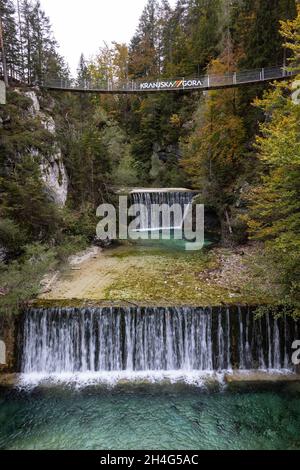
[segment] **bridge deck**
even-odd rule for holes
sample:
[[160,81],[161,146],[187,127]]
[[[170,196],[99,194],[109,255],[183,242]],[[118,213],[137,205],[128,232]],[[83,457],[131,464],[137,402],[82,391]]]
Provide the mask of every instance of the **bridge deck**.
[[120,94],[131,94],[161,92],[188,91],[194,91],[196,90],[205,91],[236,87],[246,85],[284,79],[295,76],[300,71],[289,71],[283,67],[272,67],[247,71],[229,73],[222,75],[208,75],[194,78],[164,79],[160,78],[155,81],[140,80],[120,82],[120,81],[93,82],[91,81],[79,82],[72,80],[57,79],[55,80],[45,80],[42,86],[47,89],[61,91],[69,91],[81,93]]

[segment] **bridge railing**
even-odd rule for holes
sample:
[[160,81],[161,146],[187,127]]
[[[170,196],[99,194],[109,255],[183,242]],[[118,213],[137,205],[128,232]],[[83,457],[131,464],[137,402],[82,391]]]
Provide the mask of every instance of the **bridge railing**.
[[119,93],[138,92],[167,91],[200,89],[207,90],[217,88],[227,87],[250,83],[260,82],[292,76],[297,72],[291,72],[283,67],[270,67],[266,68],[236,72],[232,72],[221,75],[213,74],[192,78],[187,78],[183,77],[179,78],[171,79],[160,78],[156,80],[149,80],[145,79],[120,81],[107,80],[97,81],[90,80],[82,81],[60,79],[48,80],[44,80],[43,87],[51,89],[58,89],[78,91],[119,92]]

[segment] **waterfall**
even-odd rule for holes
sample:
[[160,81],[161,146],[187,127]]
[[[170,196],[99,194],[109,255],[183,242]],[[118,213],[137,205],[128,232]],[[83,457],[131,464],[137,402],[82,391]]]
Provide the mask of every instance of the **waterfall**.
[[218,370],[220,371],[224,370],[224,358],[225,360],[224,353],[224,333],[222,325],[222,314],[221,309],[218,314]]
[[268,352],[268,368],[271,369],[272,369],[272,343],[271,330],[270,319],[269,312],[266,316],[266,322],[267,334]]
[[[98,372],[139,372],[162,371],[221,371],[235,369],[263,369],[267,363],[270,369],[292,368],[288,355],[291,350],[290,338],[296,330],[296,323],[290,319],[272,319],[267,315],[264,329],[262,319],[256,319],[249,309],[209,308],[84,308],[30,309],[24,315],[22,338],[22,372],[26,374],[36,373],[51,374]],[[291,334],[286,336],[288,329]]]
[[239,368],[243,370],[244,368],[245,370],[245,347],[244,328],[244,322],[242,316],[242,311],[240,307],[238,308],[239,316]]
[[[284,316],[284,336],[285,340],[284,347],[284,368],[287,369],[288,367],[289,360],[288,351],[289,333],[289,327],[286,314]],[[297,337],[297,333],[295,332],[296,333],[295,337]]]
[[[149,192],[144,191],[142,192],[132,192],[132,202],[138,206],[144,206],[145,210],[140,210],[140,224],[139,231],[144,231],[171,230],[181,229],[183,222],[191,204],[195,193],[187,191],[165,192],[167,191],[153,191],[149,190]],[[179,222],[172,213],[167,227],[163,219],[162,213],[157,214],[155,206],[159,206],[161,207],[166,204],[169,208],[175,205],[179,205],[181,209],[182,215]]]
[[258,365],[259,369],[264,370],[266,369],[266,364],[264,355],[263,344],[263,338],[262,321],[260,317],[257,321],[256,327],[257,341],[258,361]]
[[227,362],[229,371],[232,368],[231,363],[231,341],[230,336],[231,332],[230,315],[230,311],[228,307],[226,311],[227,327]]
[[248,309],[246,317],[246,333],[245,342],[245,361],[246,367],[247,369],[251,367],[252,361],[252,356],[250,342],[250,312]]

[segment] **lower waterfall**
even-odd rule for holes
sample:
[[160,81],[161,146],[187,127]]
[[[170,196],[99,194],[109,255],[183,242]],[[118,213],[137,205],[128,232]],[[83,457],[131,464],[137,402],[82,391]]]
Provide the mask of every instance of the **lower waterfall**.
[[122,373],[145,373],[166,372],[189,373],[193,371],[201,372],[218,372],[236,369],[251,370],[266,369],[293,369],[291,362],[292,351],[291,347],[295,337],[296,323],[290,318],[277,319],[269,315],[257,320],[249,308],[221,308],[217,309],[205,308],[131,308],[60,308],[30,309],[25,313],[22,330],[22,346],[21,369],[24,374],[37,374]]

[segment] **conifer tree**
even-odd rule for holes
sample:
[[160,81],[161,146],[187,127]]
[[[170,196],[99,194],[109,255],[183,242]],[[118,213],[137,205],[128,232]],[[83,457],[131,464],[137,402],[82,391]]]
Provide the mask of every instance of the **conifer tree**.
[[157,48],[159,37],[159,26],[158,22],[159,6],[157,0],[148,0],[140,19],[137,31],[131,42],[129,50],[129,73],[133,78],[146,77],[155,77],[159,72],[160,57]]
[[59,55],[57,51],[57,44],[52,33],[50,22],[42,9],[39,1],[22,0],[20,3],[21,19],[20,31],[21,31],[22,46],[24,57],[24,70],[28,83],[37,83],[42,82],[45,77],[52,78],[56,78],[68,74],[67,68],[63,60]]
[[282,39],[279,33],[280,20],[294,19],[296,15],[296,0],[234,0],[232,8],[232,27],[234,43],[236,48],[242,50],[243,56],[240,62],[240,67],[247,69],[283,65],[285,61],[285,50],[282,46]]
[[77,81],[79,84],[83,83],[89,78],[88,65],[86,61],[83,52],[80,56],[79,62],[77,70]]
[[20,70],[20,54],[18,37],[17,32],[17,27],[15,17],[15,12],[14,3],[10,0],[0,0],[0,14],[2,29],[3,50],[2,54],[5,54],[5,57],[2,57],[2,63],[5,59],[7,70],[7,74],[12,77],[18,74]]

